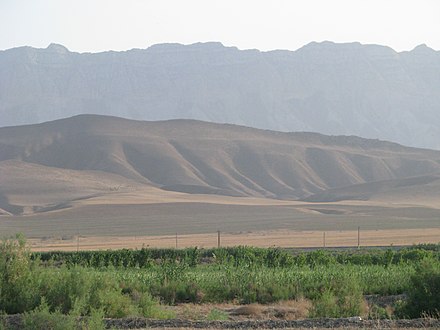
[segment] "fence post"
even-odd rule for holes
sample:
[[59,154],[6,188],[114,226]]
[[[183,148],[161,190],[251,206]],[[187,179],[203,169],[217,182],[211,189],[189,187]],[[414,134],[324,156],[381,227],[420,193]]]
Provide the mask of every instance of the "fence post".
[[217,233],[218,234],[217,237],[218,235],[217,240],[217,246],[219,249],[221,245],[220,236],[221,238],[220,234],[220,230],[218,230]]
[[358,240],[357,247],[359,250],[360,246],[360,226],[358,226]]
[[176,232],[175,237],[175,249],[178,249],[178,235]]
[[326,232],[323,232],[323,247],[326,248]]

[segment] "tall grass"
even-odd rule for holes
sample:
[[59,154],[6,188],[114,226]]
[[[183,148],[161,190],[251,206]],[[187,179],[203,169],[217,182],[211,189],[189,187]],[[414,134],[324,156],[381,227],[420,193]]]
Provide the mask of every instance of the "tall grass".
[[[411,276],[414,272],[414,267],[410,265],[394,265],[386,268],[378,266],[341,265],[337,264],[326,266],[293,266],[288,268],[254,267],[222,265],[212,265],[193,268],[180,269],[178,277],[163,275],[163,269],[159,266],[148,269],[123,269],[115,270],[115,275],[127,285],[143,284],[149,289],[152,295],[158,297],[167,303],[186,302],[225,302],[235,300],[245,303],[267,303],[282,300],[304,297],[314,299],[320,295],[325,289],[337,289],[345,283],[356,282],[363,294],[391,294],[402,293],[408,288]],[[168,294],[174,289],[174,294]],[[187,295],[182,293],[187,291]],[[167,291],[168,295],[163,294]]]

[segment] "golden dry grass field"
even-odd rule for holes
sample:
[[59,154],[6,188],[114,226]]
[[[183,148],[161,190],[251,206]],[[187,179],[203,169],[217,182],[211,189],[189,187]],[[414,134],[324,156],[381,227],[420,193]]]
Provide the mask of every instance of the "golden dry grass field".
[[[176,235],[146,236],[75,236],[66,238],[55,237],[42,239],[38,238],[29,239],[28,243],[32,250],[39,251],[61,250],[66,251],[128,248],[137,249],[144,247],[165,248],[175,248],[177,243],[178,248],[194,247],[205,248],[217,247],[218,241],[218,233],[213,233],[200,234],[178,235],[176,243]],[[279,230],[277,231],[269,231],[229,233],[220,233],[221,246],[234,246],[241,245],[263,247],[324,247],[325,240],[325,247],[357,247],[357,231],[326,231],[324,239],[324,232],[318,231],[303,231]],[[360,231],[360,243],[361,247],[403,245],[422,243],[439,243],[440,228],[427,228],[425,229],[370,230]]]
[[386,202],[358,201],[326,203],[312,203],[253,198],[243,198],[209,195],[198,195],[170,192],[164,192],[155,199],[147,194],[123,194],[78,201],[73,207],[44,213],[24,216],[2,217],[0,227],[3,234],[10,235],[20,231],[28,237],[30,246],[35,250],[107,249],[153,247],[176,247],[176,235],[178,248],[193,246],[204,248],[217,246],[217,231],[221,231],[221,246],[240,245],[290,247],[323,247],[325,234],[325,247],[346,246],[357,246],[358,234],[358,227],[360,227],[360,246],[373,246],[409,245],[420,243],[436,243],[440,241],[440,210],[434,204],[398,204]]
[[26,215],[0,217],[0,229],[4,237],[20,232],[28,237],[30,246],[35,250],[107,249],[153,247],[175,247],[177,233],[177,246],[181,248],[190,246],[207,247],[217,246],[217,231],[221,231],[221,246],[239,245],[293,247],[323,247],[325,231],[325,246],[357,246],[357,231],[360,226],[360,246],[409,245],[419,243],[436,243],[440,241],[440,208],[433,202],[416,201],[412,204],[381,201],[345,201],[329,203],[317,203],[255,198],[189,194],[157,190],[140,190],[135,193],[122,193],[77,200],[68,208]]

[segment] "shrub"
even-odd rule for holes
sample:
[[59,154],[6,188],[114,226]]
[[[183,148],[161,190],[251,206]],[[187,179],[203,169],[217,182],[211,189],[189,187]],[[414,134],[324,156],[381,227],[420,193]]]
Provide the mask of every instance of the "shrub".
[[[49,270],[40,275],[40,283],[39,290],[48,303],[50,311],[60,310],[63,313],[68,314],[74,307],[76,303],[76,309],[80,309],[79,305],[80,301],[84,306],[89,302],[91,291],[93,278],[84,268],[78,267],[74,267],[71,269],[64,267],[59,268],[61,269]],[[82,313],[87,311],[81,310]]]
[[398,311],[398,315],[402,317],[408,317],[412,318],[421,317],[427,315],[437,315],[440,311],[440,264],[431,258],[426,258],[420,262],[420,263],[416,268],[416,272],[411,278],[411,285],[408,291],[408,298]]
[[86,325],[82,327],[82,328],[90,330],[103,330],[106,328],[104,322],[104,312],[101,310],[92,310],[89,317],[86,322]]
[[325,290],[318,299],[314,299],[312,309],[309,316],[316,318],[317,317],[339,317],[339,312],[337,302],[337,298],[331,290]]
[[344,317],[357,316],[363,314],[363,310],[364,304],[362,291],[360,287],[357,279],[346,277],[342,278],[334,279],[323,291],[320,295],[314,299],[311,314],[312,317]]
[[139,306],[139,311],[142,316],[147,318],[162,319],[169,319],[175,317],[175,313],[173,311],[165,310],[159,306],[158,302],[147,292],[140,293],[135,291],[131,296],[137,306]]
[[371,319],[376,319],[374,320],[383,319],[390,319],[391,317],[391,313],[385,308],[375,304],[371,306],[368,313],[368,317]]
[[37,308],[30,312],[23,313],[23,329],[36,330],[68,330],[75,329],[104,330],[105,326],[103,320],[104,314],[102,310],[92,310],[90,317],[82,318],[74,313],[67,314],[63,314],[60,310],[50,311],[50,307],[43,297],[41,304]]
[[189,282],[189,283],[178,281],[171,281],[173,282],[168,282],[159,287],[154,290],[158,290],[155,292],[157,296],[161,297],[164,303],[172,305],[178,303],[200,303],[202,300],[204,295],[198,286],[195,282]]
[[211,309],[206,318],[209,321],[223,321],[228,320],[229,317],[227,313],[218,309],[214,308],[215,309]]
[[23,312],[35,308],[38,304],[38,296],[34,289],[33,279],[31,271],[33,264],[30,258],[30,253],[26,246],[26,242],[22,236],[18,235],[15,238],[3,240],[0,245],[0,308],[7,313],[13,314]]
[[24,313],[23,318],[23,329],[36,330],[69,330],[74,329],[78,327],[78,322],[75,316],[71,315],[66,315],[58,310],[51,312],[49,307],[45,300],[43,299],[41,304],[34,310],[30,312]]

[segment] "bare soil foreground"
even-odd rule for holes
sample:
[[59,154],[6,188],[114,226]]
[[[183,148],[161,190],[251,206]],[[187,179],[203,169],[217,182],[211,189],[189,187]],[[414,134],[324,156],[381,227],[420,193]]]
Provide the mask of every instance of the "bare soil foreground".
[[[81,236],[36,238],[28,239],[28,243],[32,250],[39,251],[62,250],[66,251],[111,249],[153,247],[158,248],[183,248],[190,247],[209,248],[218,246],[218,233],[178,235],[146,236]],[[242,232],[232,233],[220,233],[220,246],[233,246],[242,245],[262,247],[350,247],[358,245],[358,232],[350,230],[340,231],[308,231],[277,230],[273,231]],[[376,246],[409,245],[423,243],[438,243],[440,238],[440,228],[427,228],[423,229],[360,230],[359,240],[360,246]]]
[[[282,320],[258,320],[224,321],[197,321],[177,319],[169,320],[154,320],[139,318],[128,318],[124,319],[105,319],[106,328],[117,329],[151,329],[149,328],[166,329],[317,329],[368,329],[440,329],[440,320],[435,319],[389,320],[359,320],[355,318],[325,319]],[[21,329],[22,325],[21,315],[11,315],[0,317],[8,325],[8,329]]]
[[[431,319],[395,320],[363,320],[359,321],[354,318],[346,318],[344,319],[325,319],[283,320],[282,321],[270,320],[222,321],[194,321],[180,320],[160,321],[138,320],[132,320],[133,323],[146,328],[177,329],[175,328],[190,329],[275,329],[279,328],[290,329],[333,329],[337,328],[342,329],[399,329],[403,328],[410,329],[415,329],[419,328],[428,329],[440,329],[440,321]],[[114,326],[117,328],[137,328],[135,327],[123,327],[128,320],[109,320],[107,326]]]

